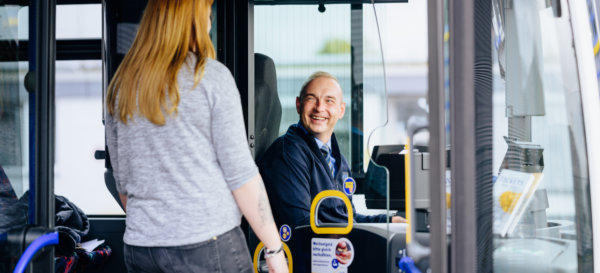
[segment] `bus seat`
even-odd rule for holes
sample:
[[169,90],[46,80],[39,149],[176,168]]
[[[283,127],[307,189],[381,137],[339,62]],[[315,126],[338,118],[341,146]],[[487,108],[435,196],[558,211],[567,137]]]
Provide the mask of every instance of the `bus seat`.
[[255,133],[256,137],[255,146],[255,160],[260,159],[269,146],[276,140],[279,135],[279,131],[282,114],[282,109],[277,90],[277,76],[274,61],[269,57],[259,53],[255,53]]

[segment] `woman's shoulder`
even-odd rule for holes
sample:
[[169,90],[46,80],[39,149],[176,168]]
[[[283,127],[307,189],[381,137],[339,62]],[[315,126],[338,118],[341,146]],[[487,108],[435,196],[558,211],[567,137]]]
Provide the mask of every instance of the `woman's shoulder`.
[[206,61],[205,69],[205,73],[209,73],[209,72],[217,74],[223,74],[223,73],[228,75],[231,76],[231,73],[227,67],[223,64],[215,59],[207,58]]
[[[204,70],[204,76],[215,77],[213,76],[223,75],[227,76],[232,77],[231,73],[225,65],[218,61],[214,59],[210,58],[206,58]],[[187,72],[193,74],[194,68],[197,61],[197,57],[193,52],[188,52],[187,57],[185,64],[182,68]]]
[[[214,59],[210,58],[206,58],[204,69],[204,73],[206,77],[206,75],[213,76],[223,74],[231,76],[229,69],[225,65],[218,61]],[[190,71],[193,71],[198,58],[194,53],[188,51],[186,62],[187,67]]]
[[204,80],[204,84],[209,83],[228,81],[233,81],[233,77],[231,73],[227,67],[220,62],[216,60],[210,58],[206,58],[206,60],[204,68],[204,72],[201,81],[201,85]]
[[205,65],[204,69],[204,73],[200,81],[200,85],[212,90],[219,91],[220,94],[224,90],[229,90],[232,92],[237,91],[237,88],[235,84],[235,81],[231,73],[227,67],[218,61],[213,59],[208,58]]
[[[199,90],[204,90],[204,92],[212,93],[216,92],[221,94],[223,89],[227,90],[235,87],[235,81],[229,69],[219,61],[210,58],[206,58],[202,76],[198,85],[196,85],[194,89]],[[182,67],[180,71],[179,80],[180,87],[185,87],[190,85],[194,78],[195,73],[194,71],[197,58],[192,52],[188,52],[186,63]]]

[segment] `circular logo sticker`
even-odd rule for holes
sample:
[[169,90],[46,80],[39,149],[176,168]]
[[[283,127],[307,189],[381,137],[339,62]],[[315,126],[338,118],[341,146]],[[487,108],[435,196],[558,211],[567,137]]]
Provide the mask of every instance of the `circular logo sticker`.
[[333,259],[332,262],[332,266],[335,270],[336,269],[339,267],[339,263],[337,259]]
[[345,194],[348,195],[352,195],[356,190],[356,184],[355,180],[351,177],[349,177],[345,179],[343,185],[344,183],[343,189]]
[[[337,261],[341,267],[348,267],[352,262],[355,255],[354,254],[354,249],[352,244],[348,239],[344,238],[340,238],[336,246],[333,251],[334,252],[333,254],[335,258],[334,261]],[[334,268],[336,268],[335,265]],[[333,262],[332,265],[333,267]]]
[[285,225],[282,225],[279,231],[280,235],[282,241],[286,242],[290,240],[291,236],[291,229],[288,225],[284,224]]

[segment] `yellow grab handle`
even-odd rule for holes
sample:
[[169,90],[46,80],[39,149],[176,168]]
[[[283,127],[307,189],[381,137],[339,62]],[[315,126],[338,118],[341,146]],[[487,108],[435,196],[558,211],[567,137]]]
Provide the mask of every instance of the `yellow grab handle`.
[[[353,227],[353,213],[352,206],[348,197],[343,193],[339,191],[335,190],[327,190],[319,193],[314,199],[311,205],[310,218],[310,223],[312,230],[315,234],[349,234]],[[317,227],[317,210],[319,206],[322,201],[328,198],[335,198],[339,198],[343,200],[346,206],[348,213],[348,225],[345,227]]]

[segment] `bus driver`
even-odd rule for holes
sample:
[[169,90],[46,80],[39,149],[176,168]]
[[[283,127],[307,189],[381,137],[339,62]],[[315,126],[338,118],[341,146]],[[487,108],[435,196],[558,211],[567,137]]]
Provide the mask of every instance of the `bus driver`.
[[[341,153],[333,130],[338,120],[343,118],[345,111],[342,89],[336,78],[327,72],[316,72],[310,76],[302,86],[299,97],[296,98],[296,106],[300,121],[290,126],[286,133],[275,141],[258,161],[259,171],[264,180],[276,223],[279,228],[286,223],[293,231],[297,226],[309,225],[311,203],[317,194],[325,190],[342,190],[344,175],[351,176],[351,171],[345,158]],[[324,223],[347,223],[348,214],[344,202],[338,198],[331,198],[323,201],[320,206],[318,221]],[[372,216],[368,216],[354,213],[354,221],[358,223],[385,223],[388,216],[384,214]],[[405,223],[405,218],[395,216],[390,219],[392,223]]]

